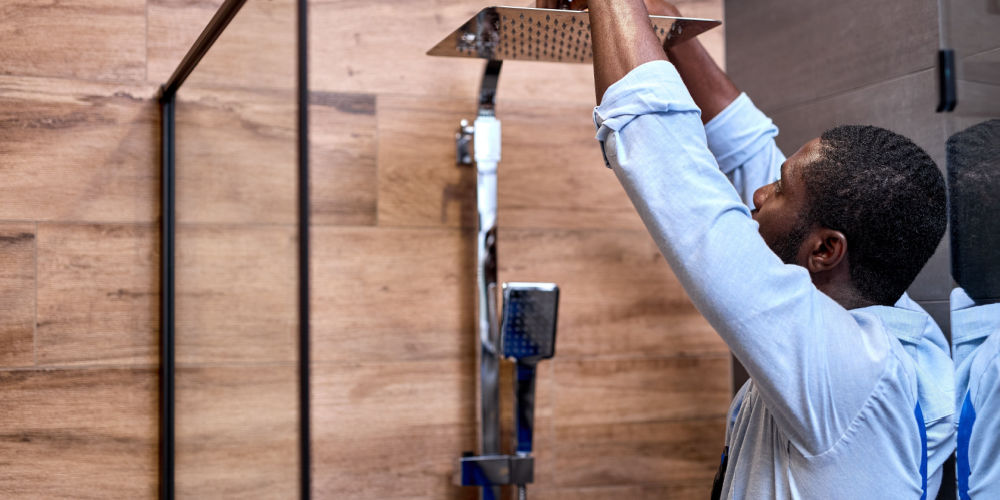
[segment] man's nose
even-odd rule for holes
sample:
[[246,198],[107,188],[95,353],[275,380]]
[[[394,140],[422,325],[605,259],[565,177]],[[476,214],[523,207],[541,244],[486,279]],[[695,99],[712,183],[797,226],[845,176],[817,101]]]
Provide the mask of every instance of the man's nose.
[[754,206],[754,208],[759,210],[769,197],[773,190],[774,182],[760,187],[754,193],[752,199]]

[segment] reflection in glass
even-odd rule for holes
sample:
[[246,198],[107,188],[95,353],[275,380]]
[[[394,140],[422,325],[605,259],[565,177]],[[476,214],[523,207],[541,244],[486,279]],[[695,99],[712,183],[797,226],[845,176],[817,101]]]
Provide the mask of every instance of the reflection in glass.
[[952,293],[952,325],[954,361],[956,366],[956,405],[959,415],[957,454],[958,491],[960,498],[1000,498],[1000,461],[996,460],[1000,439],[1000,420],[995,417],[1000,408],[1000,254],[1000,118],[975,125],[952,136],[947,142],[947,161],[950,198],[951,243],[953,276],[958,286]]

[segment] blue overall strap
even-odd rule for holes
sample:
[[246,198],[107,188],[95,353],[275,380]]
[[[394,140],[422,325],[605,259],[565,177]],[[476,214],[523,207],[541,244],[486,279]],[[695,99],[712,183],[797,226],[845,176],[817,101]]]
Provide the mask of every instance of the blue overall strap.
[[957,474],[958,492],[960,500],[966,500],[970,499],[969,490],[969,478],[971,474],[971,469],[969,459],[969,447],[972,429],[976,418],[976,414],[971,399],[971,394],[967,392],[960,414],[957,432]]
[[928,458],[927,440],[926,427],[923,415],[919,402],[915,407],[914,414],[917,421],[921,442],[921,455],[920,470],[922,485],[922,491],[921,500],[926,500],[927,494],[927,488],[928,474],[927,470]]

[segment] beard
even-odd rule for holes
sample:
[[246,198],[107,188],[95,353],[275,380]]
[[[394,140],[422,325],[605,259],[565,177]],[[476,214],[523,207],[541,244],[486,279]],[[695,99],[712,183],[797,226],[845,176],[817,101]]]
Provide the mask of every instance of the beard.
[[769,245],[774,253],[786,264],[797,264],[797,256],[804,241],[809,232],[810,226],[801,216],[791,231],[779,240]]

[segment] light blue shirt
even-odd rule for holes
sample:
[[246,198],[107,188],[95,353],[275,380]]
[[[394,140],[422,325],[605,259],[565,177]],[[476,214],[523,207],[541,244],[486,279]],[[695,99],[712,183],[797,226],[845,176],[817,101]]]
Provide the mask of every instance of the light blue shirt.
[[[967,446],[958,445],[960,495],[967,489],[967,495],[961,498],[986,499],[1000,499],[1000,418],[996,418],[1000,410],[1000,303],[977,306],[961,288],[956,288],[951,294],[953,343],[956,371],[956,407],[962,410],[967,398],[975,414],[973,422],[968,411],[963,411],[959,425],[968,435]],[[961,462],[965,459],[971,472],[967,475],[967,488],[963,483]]]
[[[924,453],[914,412],[919,396],[916,365],[896,336],[915,334],[911,331],[899,332],[890,317],[898,308],[877,306],[848,311],[814,287],[806,269],[782,263],[762,239],[744,201],[753,190],[738,190],[731,181],[742,180],[740,188],[775,177],[773,170],[760,174],[742,168],[756,152],[744,151],[745,159],[712,151],[698,109],[673,66],[664,60],[641,65],[608,89],[594,116],[605,160],[618,177],[659,248],[697,307],[749,371],[752,380],[739,392],[742,399],[727,439],[730,457],[722,490],[726,498],[865,498],[876,494],[884,498],[919,498],[924,490],[920,470]],[[749,150],[758,145],[769,148],[760,163],[774,165],[780,154],[767,134],[749,130],[743,138]]]
[[[926,428],[928,444],[928,498],[935,498],[941,484],[944,463],[955,449],[954,365],[950,355],[950,346],[940,327],[921,306],[904,293],[894,306],[896,310],[882,310],[880,316],[883,322],[893,326],[889,330],[893,333],[916,364],[919,400]],[[757,108],[746,94],[742,94],[705,125],[707,144],[717,161],[720,169],[735,187],[744,203],[751,207],[753,192],[759,187],[777,180],[785,157],[774,142],[778,130],[771,120]]]

